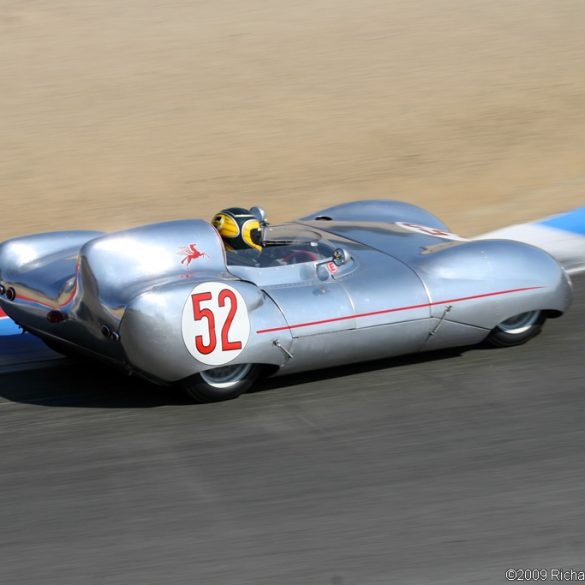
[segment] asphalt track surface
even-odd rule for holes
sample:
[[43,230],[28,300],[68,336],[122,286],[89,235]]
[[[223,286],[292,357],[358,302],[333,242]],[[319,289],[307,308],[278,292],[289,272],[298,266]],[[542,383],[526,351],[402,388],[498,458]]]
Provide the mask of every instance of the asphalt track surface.
[[329,585],[505,583],[505,568],[585,568],[585,333],[585,278],[579,277],[574,307],[564,318],[548,322],[544,334],[523,347],[495,350],[471,349],[375,363],[264,382],[260,390],[230,402],[212,405],[189,405],[177,394],[102,369],[65,360],[0,375],[0,584],[117,585],[184,584]]

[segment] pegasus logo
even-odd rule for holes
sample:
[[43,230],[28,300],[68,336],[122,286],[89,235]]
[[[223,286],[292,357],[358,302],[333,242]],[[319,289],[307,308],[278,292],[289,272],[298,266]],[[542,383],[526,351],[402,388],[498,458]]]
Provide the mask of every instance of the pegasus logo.
[[181,250],[177,253],[184,256],[180,263],[188,267],[192,261],[202,257],[208,257],[208,255],[204,252],[199,251],[197,248],[197,244],[193,243],[179,249]]

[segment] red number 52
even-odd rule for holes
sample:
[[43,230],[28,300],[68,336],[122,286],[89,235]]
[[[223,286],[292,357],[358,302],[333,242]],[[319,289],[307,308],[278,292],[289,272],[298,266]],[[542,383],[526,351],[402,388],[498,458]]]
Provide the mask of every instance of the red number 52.
[[[211,291],[192,294],[192,301],[194,320],[199,321],[205,319],[207,322],[208,336],[209,342],[205,343],[203,336],[198,334],[195,338],[195,345],[198,352],[204,355],[207,355],[215,351],[217,344],[216,321],[214,311],[208,306],[202,306],[202,304],[211,302],[213,299]],[[234,351],[242,349],[242,341],[238,340],[230,340],[230,329],[238,309],[238,299],[232,290],[228,289],[222,289],[219,293],[217,299],[218,306],[222,308],[229,304],[229,309],[221,328],[221,351]]]

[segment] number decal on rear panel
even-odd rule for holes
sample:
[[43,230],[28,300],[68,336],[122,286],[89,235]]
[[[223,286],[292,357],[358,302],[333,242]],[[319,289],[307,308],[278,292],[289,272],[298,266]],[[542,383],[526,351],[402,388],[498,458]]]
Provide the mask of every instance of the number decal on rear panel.
[[184,342],[191,355],[204,364],[218,366],[228,363],[237,357],[245,347],[249,337],[250,325],[246,304],[241,294],[233,288],[225,284],[219,283],[204,283],[195,287],[191,292],[183,310],[182,321],[182,330]]

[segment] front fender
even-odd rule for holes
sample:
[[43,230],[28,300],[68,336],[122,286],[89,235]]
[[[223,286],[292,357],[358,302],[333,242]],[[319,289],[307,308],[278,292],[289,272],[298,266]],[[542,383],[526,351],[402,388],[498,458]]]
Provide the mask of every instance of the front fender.
[[374,200],[355,201],[334,206],[314,212],[300,219],[300,221],[312,221],[320,217],[336,221],[349,221],[360,222],[365,221],[394,223],[399,222],[410,222],[443,230],[449,231],[446,225],[438,218],[426,210],[412,204],[396,200],[379,199],[381,200]]
[[[490,330],[503,321],[521,313],[534,310],[540,310],[563,313],[569,308],[572,298],[572,287],[569,277],[556,260],[543,250],[530,245],[508,240],[479,240],[455,245],[449,244],[435,246],[422,251],[412,266],[418,273],[428,290],[432,305],[431,312],[433,317],[440,319],[444,316],[448,320]],[[449,312],[445,315],[445,309],[450,306]]]

